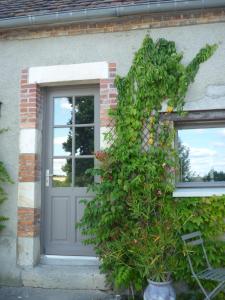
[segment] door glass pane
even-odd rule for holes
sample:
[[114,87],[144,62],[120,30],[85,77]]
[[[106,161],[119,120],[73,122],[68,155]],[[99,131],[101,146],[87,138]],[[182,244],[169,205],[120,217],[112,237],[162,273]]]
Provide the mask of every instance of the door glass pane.
[[75,155],[89,155],[94,153],[94,127],[76,127],[75,130]]
[[71,125],[72,123],[72,108],[73,104],[72,97],[56,97],[58,98],[54,98],[54,125]]
[[180,160],[180,182],[212,182],[225,181],[225,128],[199,128],[195,129],[178,129],[178,149]]
[[52,186],[55,187],[70,187],[72,182],[72,159],[68,158],[70,159],[53,159],[53,173]]
[[72,155],[72,128],[54,128],[54,152],[53,150],[54,156],[65,156]]
[[84,96],[80,97],[76,97],[75,100],[75,123],[78,124],[87,124],[94,123],[94,96]]
[[75,160],[75,186],[80,187],[86,187],[90,184],[93,183],[94,177],[90,175],[85,174],[86,170],[94,167],[94,158],[78,158],[76,159]]

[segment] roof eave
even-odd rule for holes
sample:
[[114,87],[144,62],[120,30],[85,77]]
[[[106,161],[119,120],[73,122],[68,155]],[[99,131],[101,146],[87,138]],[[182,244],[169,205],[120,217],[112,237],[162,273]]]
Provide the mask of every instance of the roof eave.
[[147,2],[142,4],[130,5],[123,5],[112,7],[104,8],[106,7],[98,8],[94,8],[78,10],[66,12],[59,12],[47,14],[34,15],[0,19],[0,29],[13,29],[24,28],[34,26],[54,25],[59,24],[64,24],[88,22],[98,21],[127,16],[152,13],[183,11],[187,10],[204,9],[212,8],[225,7],[225,0],[190,0],[188,1],[182,0],[178,1],[166,1],[153,3]]

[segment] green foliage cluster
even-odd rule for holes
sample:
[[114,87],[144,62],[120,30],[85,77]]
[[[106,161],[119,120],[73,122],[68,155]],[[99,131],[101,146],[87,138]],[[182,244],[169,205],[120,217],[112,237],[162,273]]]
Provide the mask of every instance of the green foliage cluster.
[[[3,163],[3,162],[0,161],[0,205],[7,199],[7,195],[2,185],[5,183],[12,183],[12,181]],[[5,227],[4,222],[9,219],[8,218],[2,215],[0,215],[0,231]],[[5,131],[4,129],[0,129],[0,134],[4,132]]]
[[[214,267],[225,267],[224,252],[225,254],[225,244],[223,240],[224,236],[225,228],[224,215],[225,217],[225,196],[215,196],[204,198],[190,198],[180,199],[176,201],[176,209],[179,216],[179,227],[178,231],[180,235],[186,233],[197,231],[201,231],[205,242],[205,246],[210,263]],[[178,260],[178,264],[174,274],[176,280],[183,280],[190,284],[194,288],[196,283],[192,277],[186,259],[183,259],[187,253],[183,252],[184,255],[180,256]],[[206,263],[203,257],[201,247],[193,247],[190,254],[193,259],[196,272],[206,268]],[[176,243],[180,253],[182,252],[183,246],[179,239]],[[219,295],[214,299],[224,299],[224,295]],[[205,282],[205,286],[210,286],[210,282]]]
[[[118,287],[130,287],[134,290],[141,290],[147,278],[157,281],[164,281],[170,278],[169,271],[182,276],[182,270],[186,270],[186,264],[181,265],[177,255],[182,251],[179,243],[181,230],[181,222],[187,221],[180,219],[181,210],[177,206],[182,205],[171,197],[174,189],[174,175],[177,165],[177,154],[174,148],[174,137],[175,133],[169,121],[161,117],[162,104],[167,101],[167,114],[175,111],[182,113],[185,96],[189,85],[193,81],[201,63],[207,60],[215,51],[217,45],[208,45],[200,51],[187,67],[182,64],[182,54],[177,52],[174,42],[161,39],[155,42],[147,35],[142,46],[136,54],[132,65],[126,77],[116,77],[116,84],[118,95],[118,106],[110,112],[115,125],[114,134],[108,133],[105,137],[107,141],[112,142],[110,147],[96,156],[101,162],[98,168],[93,170],[92,174],[101,176],[101,182],[94,184],[92,188],[96,194],[94,199],[86,204],[86,208],[82,219],[78,226],[82,229],[83,234],[87,235],[86,243],[94,245],[97,254],[101,259],[101,270],[106,273],[109,282]],[[148,131],[148,150],[143,145],[143,131],[146,127]]]

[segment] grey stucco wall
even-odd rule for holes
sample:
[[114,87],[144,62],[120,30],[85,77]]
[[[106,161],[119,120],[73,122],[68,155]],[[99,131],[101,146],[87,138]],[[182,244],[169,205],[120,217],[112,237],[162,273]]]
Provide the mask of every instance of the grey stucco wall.
[[0,234],[0,283],[16,284],[20,284],[20,270],[16,266],[16,243],[17,201],[17,187],[19,136],[19,85],[21,69],[33,66],[39,66],[63,64],[71,64],[100,61],[116,62],[117,66],[118,74],[125,75],[129,69],[134,53],[140,46],[144,37],[147,32],[155,39],[161,37],[175,41],[177,45],[178,50],[184,52],[184,63],[188,63],[198,51],[202,47],[207,43],[219,43],[219,48],[211,59],[202,65],[196,78],[195,82],[188,91],[187,100],[194,101],[204,98],[206,88],[210,85],[225,85],[225,23],[213,24],[184,27],[179,27],[149,30],[140,30],[118,33],[94,34],[76,36],[36,39],[30,40],[0,41],[0,47],[1,51],[0,60],[0,101],[3,102],[2,111],[2,115],[0,118],[0,127],[7,127],[11,129],[0,137],[0,157],[5,163],[15,183],[15,184],[6,187],[9,195],[9,199],[1,208],[2,213],[9,216],[10,220],[7,223],[7,228]]

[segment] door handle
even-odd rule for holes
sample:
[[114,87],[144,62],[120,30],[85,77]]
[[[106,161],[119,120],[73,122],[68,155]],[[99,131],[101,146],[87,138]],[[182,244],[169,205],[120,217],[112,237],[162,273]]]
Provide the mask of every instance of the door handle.
[[45,183],[46,187],[49,187],[50,182],[49,178],[54,176],[54,174],[50,174],[50,173],[49,169],[46,169]]

